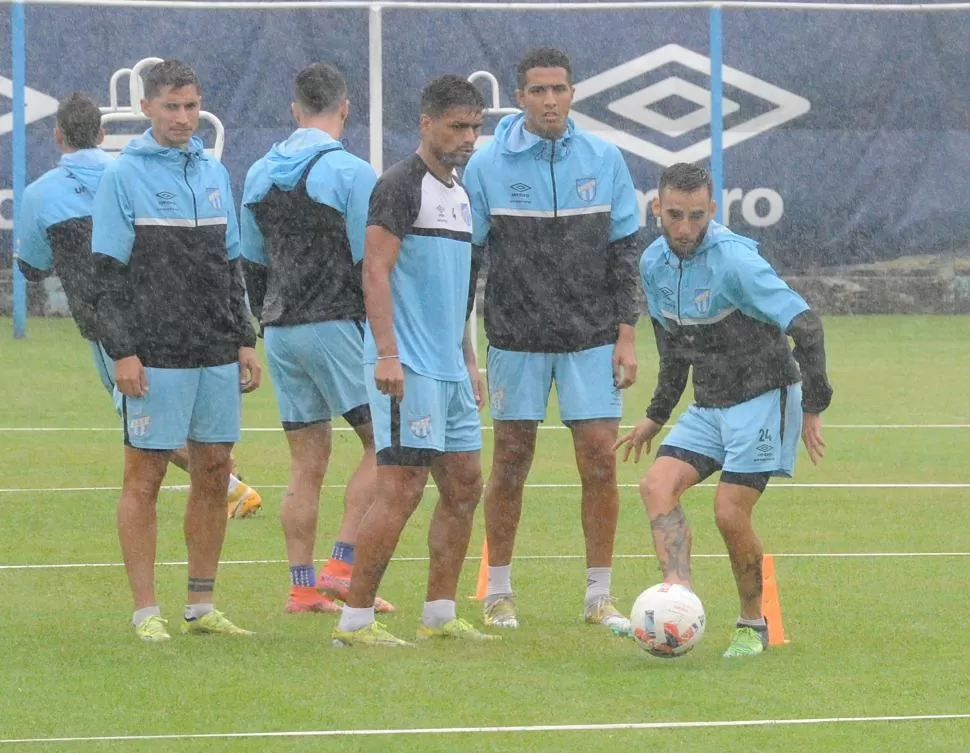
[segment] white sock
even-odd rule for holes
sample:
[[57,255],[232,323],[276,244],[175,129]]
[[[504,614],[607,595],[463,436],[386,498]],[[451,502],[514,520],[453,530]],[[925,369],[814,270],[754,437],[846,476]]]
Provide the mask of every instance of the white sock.
[[488,566],[488,577],[487,596],[510,594],[512,593],[511,580],[511,564],[503,566]]
[[587,604],[599,597],[605,596],[609,596],[611,592],[611,577],[612,569],[609,567],[593,567],[587,569],[587,586],[585,600]]
[[353,608],[345,605],[342,609],[340,618],[338,624],[338,630],[345,632],[352,632],[368,626],[375,621],[375,613],[374,606],[362,608]]
[[767,630],[767,624],[764,616],[754,620],[739,617],[736,624],[739,626],[747,626],[762,630]]
[[160,616],[160,608],[156,605],[154,606],[144,607],[133,612],[132,622],[134,626],[137,626],[149,616]]
[[198,619],[215,610],[213,603],[197,603],[195,604],[186,604],[184,612],[184,618],[187,620],[193,620]]
[[428,627],[435,629],[439,628],[456,618],[456,602],[453,600],[437,600],[429,602],[425,602],[422,619],[423,624]]
[[227,494],[231,495],[237,489],[241,482],[235,475],[231,474],[230,473],[228,485]]

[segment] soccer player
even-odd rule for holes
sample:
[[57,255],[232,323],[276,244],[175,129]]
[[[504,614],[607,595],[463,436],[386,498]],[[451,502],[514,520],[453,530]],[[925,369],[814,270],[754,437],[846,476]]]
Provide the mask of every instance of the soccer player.
[[625,448],[624,461],[634,450],[637,462],[670,417],[685,388],[689,370],[693,368],[694,403],[682,414],[658,449],[656,459],[639,483],[664,581],[691,586],[691,532],[679,500],[684,492],[720,469],[714,503],[715,519],[728,551],[740,600],[740,615],[726,658],[760,654],[767,646],[767,625],[762,614],[762,544],[752,525],[752,512],[771,476],[792,476],[800,433],[814,465],[824,454],[820,415],[829,405],[833,392],[827,378],[822,321],[758,253],[756,243],[711,220],[715,210],[710,175],[701,167],[680,163],[664,170],[652,209],[661,222],[662,235],[644,251],[639,265],[660,356],[658,384],[645,418],[615,444]]
[[[74,92],[59,103],[54,132],[55,143],[62,155],[57,167],[47,172],[27,187],[22,200],[19,223],[18,265],[27,279],[36,283],[56,271],[62,283],[72,315],[83,337],[89,341],[95,364],[102,383],[111,396],[114,391],[114,365],[96,339],[92,293],[94,260],[91,253],[91,209],[96,191],[105,167],[114,160],[98,147],[104,136],[99,108],[91,98],[80,92]],[[228,516],[247,517],[262,505],[259,494],[230,473],[228,493]],[[184,447],[171,452],[170,461],[183,470],[188,470],[188,453]]]
[[504,117],[497,126],[494,140],[471,159],[463,177],[473,204],[475,247],[487,247],[489,267],[484,304],[489,395],[495,442],[492,468],[485,494],[485,516],[488,547],[488,590],[484,605],[484,624],[508,629],[519,626],[511,580],[511,563],[526,481],[534,456],[538,424],[545,419],[550,389],[556,384],[561,420],[571,431],[582,487],[581,518],[586,544],[586,585],[584,615],[586,622],[624,629],[630,624],[617,610],[611,593],[612,559],[619,503],[614,445],[623,408],[621,391],[634,383],[636,372],[634,330],[638,317],[637,245],[639,210],[631,177],[617,147],[578,129],[567,115],[573,96],[570,59],[558,49],[538,48],[528,53],[517,66],[517,98],[523,113]]
[[180,631],[191,634],[249,635],[214,608],[212,593],[227,522],[225,503],[231,450],[240,433],[241,390],[248,393],[260,384],[260,368],[254,347],[256,336],[246,302],[239,253],[238,227],[226,168],[205,154],[201,140],[195,136],[201,100],[198,78],[190,66],[168,59],[147,71],[141,107],[152,127],[130,143],[104,173],[92,209],[97,338],[114,361],[117,390],[121,393],[125,448],[124,482],[118,506],[118,531],[135,607],[133,622],[137,636],[146,642],[170,639],[155,596],[156,500],[170,452],[187,444],[191,481],[184,521],[188,561],[188,601]]
[[[373,501],[376,467],[373,433],[363,372],[363,301],[361,271],[368,204],[377,177],[369,164],[346,151],[340,141],[349,110],[348,90],[342,74],[330,65],[319,63],[302,70],[295,78],[291,111],[299,129],[251,167],[246,179],[240,217],[242,251],[250,303],[264,327],[268,365],[291,455],[291,479],[280,512],[291,573],[291,585],[286,612],[340,612],[334,599],[346,599],[354,558],[354,549],[359,522]],[[346,487],[343,521],[329,562],[316,581],[313,559],[321,487],[332,449],[331,421],[334,415],[342,415],[360,438],[364,452]],[[393,611],[393,606],[378,598],[377,611]]]
[[420,144],[417,153],[391,167],[378,181],[371,197],[363,266],[363,286],[366,309],[365,360],[378,463],[376,500],[361,522],[350,592],[332,638],[335,645],[409,646],[373,620],[375,594],[404,526],[420,502],[430,471],[440,492],[428,535],[430,562],[426,600],[417,639],[492,640],[456,614],[456,591],[482,486],[480,461],[481,433],[479,414],[482,386],[467,324],[473,294],[470,209],[467,195],[453,170],[468,163],[483,119],[484,102],[477,88],[458,76],[445,76],[430,82],[421,95]]

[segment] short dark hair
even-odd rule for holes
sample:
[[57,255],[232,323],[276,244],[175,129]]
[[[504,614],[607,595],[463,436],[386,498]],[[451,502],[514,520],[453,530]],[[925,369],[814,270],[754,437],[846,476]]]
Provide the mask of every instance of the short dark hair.
[[56,123],[62,134],[67,145],[75,149],[87,149],[98,145],[101,128],[101,113],[99,108],[92,98],[81,92],[73,92],[60,102],[58,108],[56,116]]
[[300,71],[295,78],[293,86],[294,98],[304,111],[315,114],[334,111],[348,98],[348,90],[346,82],[341,73],[334,67],[326,63],[316,63]]
[[159,95],[164,87],[169,86],[176,89],[192,85],[201,93],[198,76],[191,67],[175,59],[169,59],[155,65],[144,75],[144,95],[146,99],[151,99]]
[[478,88],[464,78],[454,75],[445,75],[430,82],[422,91],[420,107],[422,114],[432,117],[439,117],[450,109],[458,107],[476,110],[485,110],[484,98]]
[[528,71],[537,68],[562,68],[566,70],[568,82],[572,82],[572,71],[569,57],[559,49],[551,47],[539,47],[531,50],[519,61],[516,71],[516,85],[519,90],[523,90],[526,85]]
[[710,173],[704,168],[688,163],[677,163],[668,167],[662,172],[659,183],[658,190],[661,194],[665,188],[681,191],[687,193],[692,193],[704,187],[708,190],[709,195],[713,195],[713,185]]

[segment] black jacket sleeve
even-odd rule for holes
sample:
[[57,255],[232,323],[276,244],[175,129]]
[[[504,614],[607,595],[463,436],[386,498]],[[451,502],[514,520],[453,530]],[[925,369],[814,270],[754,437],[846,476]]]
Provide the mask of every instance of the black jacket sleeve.
[[268,269],[265,265],[242,259],[242,267],[250,305],[252,312],[257,318],[261,318],[262,309],[267,289]]
[[99,340],[110,357],[116,361],[129,356],[136,355],[136,341],[132,330],[133,308],[127,285],[128,273],[127,265],[108,255],[95,253],[94,270],[94,300],[97,336]]
[[681,398],[686,387],[689,374],[690,362],[678,353],[674,338],[659,322],[651,318],[660,359],[660,364],[657,386],[650,404],[646,412],[646,416],[657,423],[663,424],[668,421],[673,410]]
[[53,268],[47,269],[39,269],[30,265],[22,259],[17,259],[19,269],[27,281],[34,283],[40,282],[54,272]]
[[484,246],[473,245],[472,249],[471,268],[468,295],[466,307],[466,322],[470,316],[476,299],[478,284],[478,278],[485,252]]
[[615,298],[615,311],[618,324],[636,325],[639,317],[641,301],[641,286],[639,272],[639,261],[641,250],[638,232],[609,243],[609,250],[611,257],[612,287]]
[[239,347],[255,347],[257,338],[253,322],[253,317],[246,300],[246,286],[243,275],[243,267],[241,262],[238,258],[230,262],[230,270],[232,277],[232,285],[230,291],[230,300],[236,325]]
[[828,407],[833,395],[833,389],[829,383],[826,371],[826,356],[824,346],[824,334],[821,321],[817,314],[809,309],[794,317],[786,332],[795,342],[793,353],[802,373],[803,385],[802,407],[805,413],[820,413]]

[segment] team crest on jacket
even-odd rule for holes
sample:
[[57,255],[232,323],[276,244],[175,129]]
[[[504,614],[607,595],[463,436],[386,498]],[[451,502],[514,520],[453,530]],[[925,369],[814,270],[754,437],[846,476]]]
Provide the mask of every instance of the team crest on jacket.
[[409,425],[411,433],[416,437],[420,439],[427,438],[431,433],[431,420],[430,416],[424,416],[426,417],[410,421]]
[[694,302],[697,312],[702,315],[706,315],[710,309],[710,303],[711,293],[710,289],[696,289],[695,292]]
[[208,201],[211,207],[215,209],[221,209],[221,192],[219,188],[207,188],[206,191]]
[[466,225],[471,226],[472,222],[472,216],[471,212],[470,205],[466,203],[461,203],[461,215]]
[[577,193],[580,199],[585,202],[590,202],[595,198],[596,192],[596,179],[593,177],[587,177],[585,178],[577,179],[576,184]]

